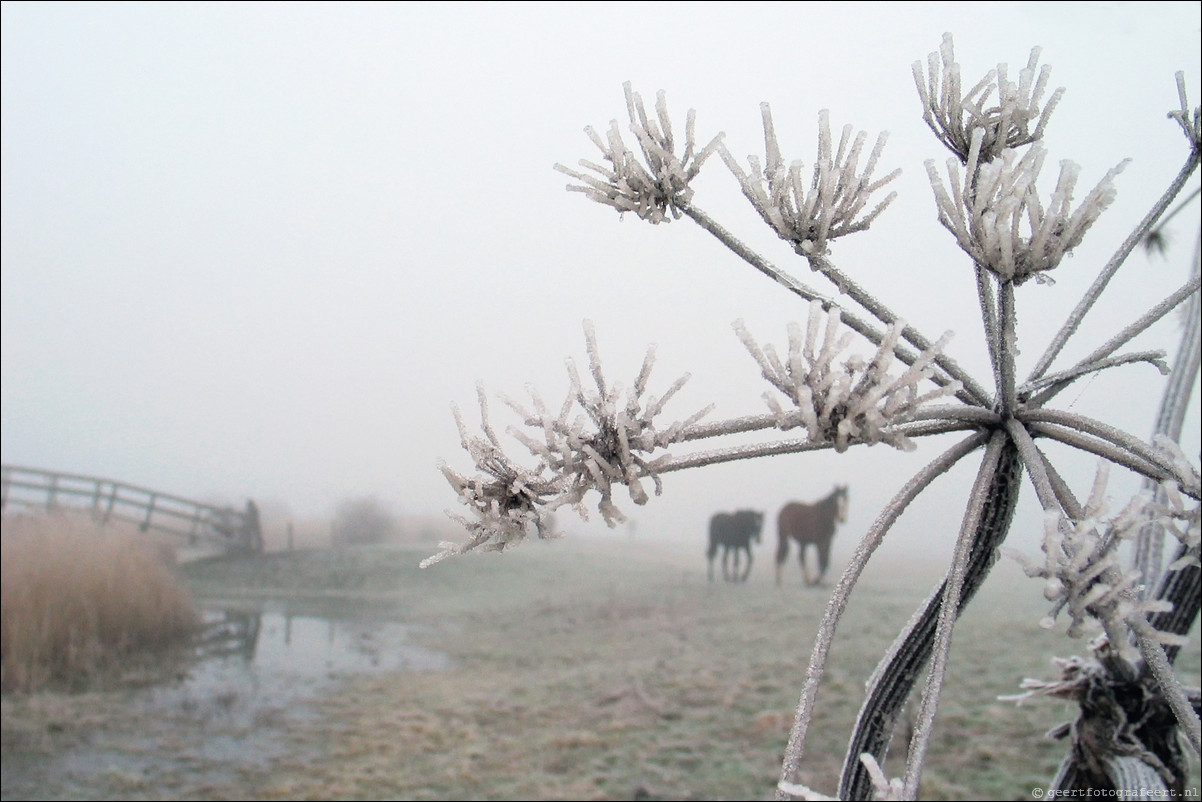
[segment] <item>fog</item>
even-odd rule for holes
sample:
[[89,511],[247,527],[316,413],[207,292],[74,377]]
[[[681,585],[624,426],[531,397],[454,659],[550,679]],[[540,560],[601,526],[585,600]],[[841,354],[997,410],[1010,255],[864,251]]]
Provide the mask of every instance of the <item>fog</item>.
[[[804,319],[805,306],[732,255],[687,219],[654,227],[564,191],[568,179],[551,167],[599,157],[582,129],[625,117],[624,80],[649,99],[663,88],[675,121],[695,107],[699,140],[723,130],[733,154],[763,153],[759,103],[769,100],[786,158],[814,162],[818,110],[830,109],[832,124],[891,134],[881,167],[902,167],[898,199],[870,231],[833,243],[834,261],[931,337],[955,330],[949,353],[990,385],[970,266],[936,218],[923,160],[947,158],[922,121],[910,69],[952,31],[967,83],[1004,61],[1017,73],[1036,44],[1066,95],[1051,120],[1045,180],[1053,181],[1060,158],[1080,162],[1086,190],[1127,156],[1115,203],[1047,287],[1031,281],[1020,290],[1020,374],[1035,361],[1066,311],[1186,160],[1185,139],[1165,113],[1179,105],[1173,73],[1184,69],[1192,105],[1202,97],[1199,3],[953,3],[3,4],[2,462],[106,477],[193,498],[241,502],[249,496],[280,517],[327,517],[342,498],[371,495],[401,514],[432,514],[457,506],[438,462],[470,471],[450,409],[452,402],[476,425],[476,386],[522,398],[528,384],[556,405],[567,391],[565,356],[587,365],[581,321],[593,320],[608,379],[630,384],[650,343],[658,346],[652,393],[688,371],[692,378],[667,411],[677,419],[715,402],[713,419],[762,412],[765,384],[729,325],[742,317],[759,340],[783,343],[787,321]],[[852,487],[848,532],[861,532],[903,481],[948,443],[939,439],[908,455],[884,446],[772,458],[665,475],[663,495],[638,508],[622,493],[615,499],[634,523],[610,536],[700,539],[711,511],[819,498],[838,482]],[[1057,363],[1068,364],[1184,281],[1196,231],[1197,210],[1176,219],[1167,261],[1136,255]],[[1153,368],[1138,364],[1083,381],[1060,397],[1061,404],[1149,436],[1164,380]],[[698,178],[696,204],[789,271],[809,271],[763,226],[717,158]],[[899,542],[949,548],[972,464],[940,481],[898,526]],[[1177,321],[1166,319],[1135,345],[1176,349]],[[1066,477],[1084,493],[1094,459],[1065,454]],[[1028,487],[1016,539],[1031,544],[1039,531]],[[597,513],[586,526],[560,514],[568,532],[605,532]],[[1197,390],[1184,447],[1198,454]],[[1118,500],[1137,483],[1115,477]],[[499,431],[509,421],[494,400]]]

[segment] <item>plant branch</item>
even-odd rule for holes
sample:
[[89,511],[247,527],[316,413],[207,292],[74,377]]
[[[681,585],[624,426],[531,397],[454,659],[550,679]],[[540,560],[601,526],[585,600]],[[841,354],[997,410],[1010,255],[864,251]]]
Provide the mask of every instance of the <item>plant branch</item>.
[[[841,799],[867,799],[872,792],[872,778],[860,758],[865,752],[881,762],[890,742],[896,719],[910,694],[919,672],[931,654],[936,623],[942,605],[943,589],[942,584],[920,608],[898,636],[869,681],[867,697],[861,708],[845,758],[839,792]],[[986,506],[973,541],[972,554],[957,607],[961,613],[980,587],[996,560],[997,550],[1008,534],[1021,484],[1021,462],[1016,449],[1003,432],[992,435],[1004,441],[998,468],[983,498]]]
[[[806,734],[811,720],[817,693],[837,627],[860,575],[889,530],[908,505],[935,479],[986,442],[988,434],[977,432],[964,439],[935,459],[910,479],[882,510],[857,547],[833,592],[820,624],[813,648],[805,682],[799,699],[782,766],[781,783],[795,783],[798,777]],[[778,789],[777,799],[786,799]]]
[[1084,375],[1115,367],[1138,362],[1146,362],[1158,368],[1162,374],[1169,374],[1169,369],[1164,360],[1165,352],[1159,351],[1151,351],[1135,352],[1108,358],[1042,377],[1019,388],[1019,395],[1028,394],[1061,382],[1068,383]]
[[973,486],[943,593],[935,636],[933,657],[920,707],[918,723],[911,740],[904,778],[904,798],[917,799],[920,779],[940,697],[951,647],[952,636],[958,612],[956,602],[961,596],[974,539],[984,513],[986,495],[997,471],[1005,438],[996,432],[988,446]]
[[1036,447],[1029,431],[1017,420],[1011,419],[1005,422],[1005,428],[1018,449],[1038,497],[1042,508],[1046,511],[1060,512],[1061,507],[1056,493],[1045,467],[1045,460],[1042,454]]
[[[796,439],[736,446],[691,454],[679,457],[666,456],[655,462],[655,473],[660,474],[702,466],[753,458],[831,449],[835,447],[834,442],[801,440]],[[980,428],[971,421],[950,420],[935,421],[920,421],[895,425],[889,429],[911,437],[919,437]]]
[[994,278],[989,270],[979,263],[974,262],[977,284],[978,296],[990,360],[994,375],[995,387],[1002,387],[1001,364],[1001,337],[997,305],[993,289]]
[[1030,374],[1028,381],[1034,381],[1045,373],[1102,293],[1113,276],[1125,261],[1133,249],[1139,244],[1179,193],[1199,163],[1199,154],[1195,149],[1190,155],[1186,163],[1166,191],[1121,245],[1105,266],[1056,334]]
[[1136,635],[1141,652],[1165,699],[1172,709],[1196,754],[1202,754],[1202,723],[1186,696],[1182,684],[1175,674],[1157,637],[1157,633],[1141,615],[1128,617],[1127,623]]
[[1086,452],[1094,454],[1142,475],[1159,481],[1169,478],[1176,478],[1172,471],[1145,460],[1102,439],[1090,436],[1080,430],[1048,423],[1032,422],[1026,427],[1033,437],[1047,437]]
[[[1019,420],[1033,424],[1047,423],[1076,430],[1110,442],[1145,462],[1162,469],[1163,473],[1149,472],[1143,468],[1132,468],[1145,475],[1158,481],[1166,478],[1174,478],[1186,494],[1197,500],[1201,492],[1199,475],[1183,473],[1170,455],[1124,431],[1086,416],[1060,410],[1046,409],[1022,409],[1016,416]],[[1037,432],[1068,442],[1053,433],[1053,429],[1040,426]],[[1110,459],[1112,454],[1098,454]],[[1092,448],[1088,448],[1094,453],[1099,453]]]
[[[704,212],[692,204],[683,204],[680,209],[688,216],[746,262],[794,294],[808,301],[818,301],[825,311],[841,306],[833,299],[820,293],[782,271],[770,262],[757,254]],[[936,374],[931,380],[942,387],[958,379],[965,388],[956,396],[968,404],[985,405],[989,404],[989,395],[955,361],[941,354],[934,361],[947,375]],[[885,334],[857,316],[844,309],[841,320],[849,327],[879,346]],[[898,344],[893,351],[908,366],[918,359],[919,353]],[[916,342],[904,332],[911,332],[919,342],[927,343],[918,347],[923,350],[930,346],[930,341],[908,327],[902,332],[908,341]]]
[[[1077,367],[1088,365],[1108,356],[1131,339],[1142,332],[1196,292],[1202,282],[1199,276],[1194,275],[1184,285],[1080,361]],[[1068,386],[1069,382],[1058,382],[1043,391],[1030,401],[1031,406],[1040,406]]]

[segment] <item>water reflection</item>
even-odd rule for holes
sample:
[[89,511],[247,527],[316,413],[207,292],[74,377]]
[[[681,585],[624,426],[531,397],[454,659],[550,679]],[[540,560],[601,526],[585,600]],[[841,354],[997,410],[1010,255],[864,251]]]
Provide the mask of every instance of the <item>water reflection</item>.
[[[411,640],[416,628],[353,608],[352,615],[335,615],[337,610],[316,611],[310,608],[297,611],[289,607],[279,610],[240,607],[206,610],[205,628],[195,641],[199,663],[193,673],[200,675],[215,669],[219,671],[239,668],[261,674],[287,675],[297,678],[398,669],[421,670],[441,669],[446,666],[446,656],[421,646]],[[324,607],[338,607],[333,603],[325,603]]]
[[403,611],[336,600],[303,603],[240,600],[223,603],[213,600],[204,614],[206,626],[195,642],[195,659],[171,682],[128,690],[115,704],[113,716],[83,739],[51,754],[6,755],[3,767],[4,799],[72,799],[127,798],[131,787],[141,792],[180,787],[195,789],[237,787],[246,773],[268,769],[279,760],[304,760],[322,745],[296,741],[296,725],[318,717],[316,702],[326,694],[337,693],[340,681],[373,672],[436,670],[449,666],[446,655],[420,645],[421,628],[403,622]]

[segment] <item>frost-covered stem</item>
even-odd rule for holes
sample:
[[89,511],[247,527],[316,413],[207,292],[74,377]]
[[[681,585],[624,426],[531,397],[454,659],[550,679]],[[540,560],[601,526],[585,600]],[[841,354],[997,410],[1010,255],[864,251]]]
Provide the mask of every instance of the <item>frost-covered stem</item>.
[[[825,611],[816,636],[804,686],[799,699],[782,766],[781,783],[795,783],[798,777],[805,739],[814,708],[814,703],[835,634],[852,592],[867,563],[897,519],[909,504],[937,478],[984,443],[988,435],[978,431],[946,451],[913,476],[882,510],[858,545],[834,590]],[[777,799],[790,798],[778,790]]]
[[[790,276],[756,253],[695,205],[685,204],[679,208],[690,218],[743,260],[791,292],[808,301],[818,301],[824,310],[829,312],[832,307],[840,307],[842,314],[841,321],[877,346],[884,340],[885,333],[843,308],[834,300]],[[989,395],[953,360],[940,353],[934,361],[948,376],[937,374],[930,379],[940,386],[944,386],[958,379],[964,387],[956,396],[966,403],[982,405],[989,403]],[[893,349],[898,358],[907,365],[912,365],[920,355],[899,343]],[[930,341],[914,332],[921,346],[911,336],[905,338],[924,350],[930,347]]]
[[1011,414],[1016,406],[1016,378],[1014,357],[1017,352],[1016,309],[1013,281],[1004,281],[1000,283],[999,306],[1000,341],[998,374],[1000,378],[999,390],[1001,406],[1000,413],[1004,416]]
[[1046,469],[1045,458],[1036,447],[1029,431],[1017,420],[1011,419],[1006,421],[1005,427],[1021,456],[1029,477],[1034,486],[1042,508],[1046,511],[1060,511],[1060,504]]
[[[678,457],[665,457],[655,463],[655,472],[660,474],[703,466],[754,458],[822,450],[835,448],[835,442],[792,439],[712,450]],[[918,421],[892,426],[888,430],[899,432],[909,438],[942,434],[979,428],[979,424],[973,421],[961,420],[936,420],[932,421]]]
[[[777,428],[781,418],[772,412],[720,421],[694,424],[683,429],[675,440],[682,442],[699,440],[739,433]],[[991,410],[980,407],[959,405],[924,406],[909,414],[905,423],[910,424],[921,421],[954,421],[991,426],[1000,422],[999,416]],[[896,424],[893,428],[904,424]]]
[[[1080,361],[1076,367],[1090,365],[1108,356],[1124,344],[1138,335],[1171,311],[1182,302],[1198,291],[1201,282],[1199,276],[1195,275],[1180,288],[1162,301]],[[1044,390],[1031,400],[1032,406],[1040,406],[1068,386],[1069,382],[1059,382]],[[1039,377],[1033,375],[1031,381]]]
[[992,410],[979,407],[950,406],[933,407],[921,408],[910,415],[908,422],[923,420],[955,420],[976,423],[986,426],[996,426],[1000,421],[1000,416]]
[[[1188,634],[1202,611],[1202,566],[1191,563],[1163,575],[1154,598],[1172,603],[1172,609],[1159,611],[1150,615],[1149,624],[1157,631],[1184,636]],[[1170,663],[1175,659],[1180,647],[1169,643],[1165,649],[1167,659]],[[1179,560],[1188,554],[1188,546],[1180,544],[1174,558]]]
[[[824,256],[807,254],[799,249],[798,253],[808,259],[811,267],[826,276],[838,289],[887,326],[891,326],[899,319],[897,315],[874,298],[843,272],[839,270]],[[988,396],[984,390],[952,359],[941,353],[934,362],[948,372],[950,376],[961,381],[973,396],[979,398],[983,404]],[[932,348],[932,343],[923,335],[908,324],[902,331],[901,336],[922,352]]]
[[1061,382],[1070,382],[1084,375],[1119,366],[1141,362],[1148,363],[1163,371],[1168,369],[1163,363],[1164,351],[1145,351],[1120,355],[1045,376],[1019,389],[1030,392]]
[[1056,496],[1057,501],[1064,512],[1073,520],[1082,520],[1086,514],[1066,482],[1060,475],[1053,464],[1036,445],[1036,450],[1042,461],[1048,479]]
[[1175,673],[1156,637],[1156,632],[1141,615],[1128,617],[1126,622],[1134,632],[1138,641],[1140,650],[1166,701],[1172,709],[1196,754],[1202,754],[1202,723],[1186,696],[1181,682]]
[[[1164,471],[1165,475],[1152,475],[1157,481],[1170,477],[1177,479],[1183,491],[1195,499],[1199,497],[1198,478],[1185,475],[1178,475],[1171,457],[1127,432],[1087,416],[1061,410],[1044,408],[1022,410],[1016,416],[1019,420],[1029,423],[1048,423],[1066,427],[1100,438],[1114,444]],[[1146,471],[1139,470],[1146,475]]]
[[[868,752],[880,763],[889,744],[897,717],[904,706],[919,672],[931,654],[936,623],[942,603],[942,585],[916,613],[898,637],[873,674],[845,757],[839,792],[841,799],[867,799],[872,792],[872,778],[858,756]],[[1003,432],[995,431],[991,438],[1004,441],[996,472],[983,498],[985,508],[973,540],[972,551],[957,609],[961,613],[980,587],[995,561],[997,549],[1005,539],[1012,521],[1021,483],[1021,461],[1013,444]]]
[[694,424],[682,430],[678,438],[682,442],[723,436],[731,434],[777,428],[779,417],[771,413],[762,414],[747,416],[728,420]]
[[1199,154],[1195,149],[1190,155],[1185,165],[1166,191],[1121,245],[1070,314],[1037,363],[1027,381],[1033,381],[1045,373],[1102,293],[1113,276],[1126,260],[1130,253],[1143,239],[1181,190],[1199,163]]
[[904,799],[917,799],[920,779],[944,681],[954,628],[958,613],[956,602],[961,596],[972,544],[984,511],[985,496],[997,470],[1004,439],[995,436],[989,445],[970,494],[969,502],[956,545],[952,564],[944,589],[935,636],[933,657],[920,707],[917,725],[911,739],[904,778]]
[[[1177,353],[1161,403],[1153,433],[1166,436],[1175,442],[1179,442],[1184,419],[1198,374],[1202,357],[1202,316],[1200,312],[1200,294],[1194,293],[1185,309],[1185,326]],[[1163,527],[1153,521],[1144,526],[1137,540],[1133,567],[1140,572],[1144,582],[1145,593],[1158,584],[1162,570],[1164,533]],[[1192,274],[1197,277],[1202,271],[1202,230],[1196,240],[1192,263]],[[1152,488],[1158,502],[1165,500],[1163,488]],[[1165,218],[1172,217],[1180,207]]]
[[[1173,471],[1160,467],[1096,437],[1092,437],[1079,430],[1049,423],[1031,422],[1027,428],[1032,436],[1049,438],[1086,452],[1094,454],[1149,478],[1159,481],[1169,478],[1177,478]],[[1183,492],[1196,498],[1197,491],[1190,493],[1183,488]]]
[[978,295],[990,361],[994,374],[995,386],[1002,387],[1002,378],[1000,374],[1001,355],[1001,338],[996,301],[993,289],[993,274],[978,262],[975,266],[977,282]]

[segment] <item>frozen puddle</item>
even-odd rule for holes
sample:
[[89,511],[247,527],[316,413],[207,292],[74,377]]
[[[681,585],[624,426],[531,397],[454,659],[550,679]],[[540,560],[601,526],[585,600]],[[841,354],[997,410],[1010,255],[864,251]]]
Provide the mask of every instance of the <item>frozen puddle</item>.
[[310,702],[340,679],[371,673],[404,670],[437,670],[448,666],[448,658],[413,641],[418,628],[398,622],[395,608],[370,609],[334,600],[295,606],[271,604],[208,609],[206,630],[197,642],[198,658],[177,681],[132,691],[120,702],[119,725],[100,727],[82,745],[27,761],[4,759],[4,799],[66,799],[153,798],[156,791],[213,788],[235,784],[249,772],[267,769],[274,760],[304,758],[288,735],[291,728],[314,717]]

